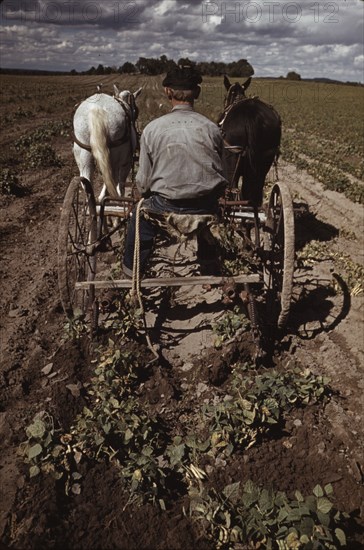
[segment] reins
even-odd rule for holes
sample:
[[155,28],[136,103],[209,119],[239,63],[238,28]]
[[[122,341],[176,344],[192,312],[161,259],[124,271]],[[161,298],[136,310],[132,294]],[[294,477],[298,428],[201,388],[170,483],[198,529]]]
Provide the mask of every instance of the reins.
[[[232,180],[232,184],[235,185],[236,177],[240,168],[242,158],[246,155],[247,151],[247,147],[237,146],[232,145],[228,143],[225,139],[223,139],[223,143],[224,149],[231,153],[239,155],[238,156],[233,174]],[[246,100],[246,98],[242,98],[234,101],[226,107],[223,114],[223,118],[221,120],[218,124],[222,132],[223,138],[225,138],[225,133],[223,129],[223,125],[228,115],[235,106]]]
[[222,129],[222,127],[227,117],[227,116],[233,108],[244,101],[249,98],[243,98],[238,100],[237,100],[228,105],[224,110],[223,114],[223,118],[221,120],[218,124]]

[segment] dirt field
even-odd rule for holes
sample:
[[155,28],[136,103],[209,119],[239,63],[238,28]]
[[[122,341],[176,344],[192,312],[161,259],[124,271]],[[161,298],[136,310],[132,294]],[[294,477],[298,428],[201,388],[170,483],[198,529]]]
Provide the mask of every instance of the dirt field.
[[[22,188],[15,194],[0,195],[1,315],[0,420],[1,447],[0,464],[0,531],[3,548],[152,549],[162,550],[215,548],[216,544],[182,510],[188,506],[186,489],[177,485],[165,511],[149,503],[139,506],[132,500],[116,468],[106,461],[91,463],[84,469],[81,494],[65,494],[64,486],[51,475],[42,474],[30,479],[20,448],[26,437],[25,429],[38,411],[47,410],[66,433],[86,403],[83,391],[71,391],[75,387],[86,388],[93,372],[94,346],[86,335],[78,340],[65,339],[65,320],[57,289],[57,240],[59,216],[66,188],[76,170],[72,157],[70,136],[55,135],[51,139],[52,146],[64,164],[60,167],[29,167],[12,149],[16,141],[34,128],[60,119],[60,111],[55,108],[36,112],[34,105],[32,115],[9,118],[1,133],[1,166],[17,170]],[[364,548],[363,474],[363,443],[364,293],[349,291],[344,272],[338,272],[332,253],[307,267],[297,265],[292,313],[286,332],[274,349],[273,364],[282,370],[295,366],[329,378],[330,396],[325,402],[298,408],[284,417],[284,426],[271,437],[263,437],[258,444],[228,458],[222,466],[210,469],[209,484],[220,489],[229,483],[250,479],[259,486],[271,487],[291,495],[297,490],[308,496],[316,485],[333,484],[335,509],[351,514],[343,526],[351,549]],[[138,399],[148,403],[148,410],[169,424],[173,434],[178,434],[178,426],[186,426],[196,404],[217,395],[223,395],[230,376],[230,365],[239,356],[250,361],[252,344],[248,337],[219,351],[213,348],[214,337],[211,326],[225,307],[215,295],[205,293],[201,299],[182,296],[175,306],[164,310],[158,331],[164,349],[165,365],[150,369],[138,390]],[[334,191],[324,191],[320,183],[306,173],[283,161],[279,164],[279,179],[289,184],[296,207],[301,209],[296,221],[297,250],[314,241],[340,255],[349,255],[352,262],[364,265],[364,208]],[[162,101],[155,79],[146,82],[140,106],[141,113]],[[70,118],[74,99],[71,92],[62,119]],[[3,104],[3,114],[15,113],[19,104]],[[211,376],[211,364],[217,375]],[[89,90],[95,84],[88,80]],[[27,109],[26,100],[20,106]]]

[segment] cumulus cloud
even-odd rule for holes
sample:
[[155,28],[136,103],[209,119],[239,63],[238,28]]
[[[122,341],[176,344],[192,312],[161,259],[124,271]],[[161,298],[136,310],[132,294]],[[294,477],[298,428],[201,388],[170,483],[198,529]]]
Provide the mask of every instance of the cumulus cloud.
[[[283,76],[290,70],[298,70],[303,78],[322,76],[363,82],[363,12],[364,4],[361,0],[308,2],[304,0],[297,2],[273,0],[120,0],[4,0],[0,5],[1,16],[2,67],[29,67],[29,58],[34,59],[34,68],[66,70],[84,70],[99,63],[118,66],[127,61],[136,62],[139,57],[158,57],[164,54],[176,60],[181,57],[189,57],[195,61],[212,60],[228,62],[242,58],[248,59],[258,76]],[[23,52],[27,51],[27,62]]]

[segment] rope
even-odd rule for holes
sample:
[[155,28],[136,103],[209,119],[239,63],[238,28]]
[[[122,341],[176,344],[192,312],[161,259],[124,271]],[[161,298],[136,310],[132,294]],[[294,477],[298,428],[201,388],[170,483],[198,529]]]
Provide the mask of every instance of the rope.
[[132,298],[137,298],[139,306],[142,316],[145,333],[148,347],[154,355],[155,359],[159,359],[159,355],[152,343],[148,334],[145,316],[145,312],[143,304],[140,283],[140,216],[140,212],[142,204],[144,200],[143,198],[138,201],[135,213],[136,218],[135,231],[134,257],[133,260],[133,271],[131,291]]

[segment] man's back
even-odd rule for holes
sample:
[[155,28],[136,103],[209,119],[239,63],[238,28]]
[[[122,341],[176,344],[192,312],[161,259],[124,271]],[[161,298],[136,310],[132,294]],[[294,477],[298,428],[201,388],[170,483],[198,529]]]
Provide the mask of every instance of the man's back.
[[221,159],[222,139],[219,129],[214,123],[204,116],[194,111],[191,105],[177,105],[171,112],[150,122],[144,130],[142,137],[141,148],[144,153],[141,157],[137,181],[140,190],[143,194],[148,190],[161,195],[169,199],[187,199],[204,196],[226,183],[222,171]]

